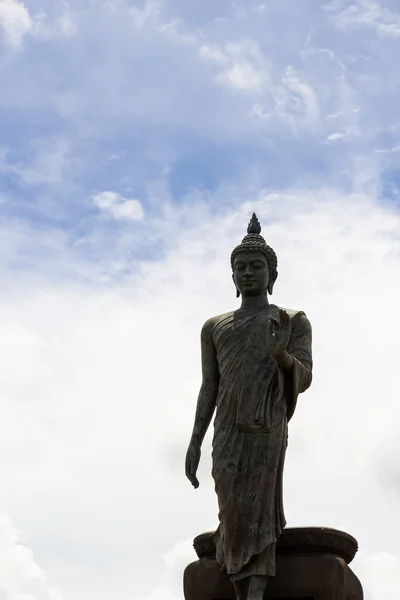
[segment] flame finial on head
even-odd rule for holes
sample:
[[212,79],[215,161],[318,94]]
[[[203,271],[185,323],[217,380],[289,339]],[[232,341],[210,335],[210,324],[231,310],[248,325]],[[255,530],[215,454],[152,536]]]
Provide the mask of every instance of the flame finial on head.
[[260,235],[261,231],[261,226],[259,221],[255,213],[254,212],[248,226],[247,231],[248,234],[255,234]]

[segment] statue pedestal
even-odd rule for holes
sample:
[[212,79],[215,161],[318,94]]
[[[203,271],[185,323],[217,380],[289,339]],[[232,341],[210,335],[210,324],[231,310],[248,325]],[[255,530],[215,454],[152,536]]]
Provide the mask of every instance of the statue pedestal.
[[[357,550],[357,541],[347,534],[333,529],[317,528],[287,528],[283,533],[277,545],[276,576],[268,580],[266,599],[271,600],[363,600],[363,590],[360,582],[348,565],[354,557]],[[195,538],[194,545],[199,559],[186,567],[184,575],[184,590],[185,600],[236,600],[233,587],[225,572],[221,571],[215,559],[215,548],[208,532]]]

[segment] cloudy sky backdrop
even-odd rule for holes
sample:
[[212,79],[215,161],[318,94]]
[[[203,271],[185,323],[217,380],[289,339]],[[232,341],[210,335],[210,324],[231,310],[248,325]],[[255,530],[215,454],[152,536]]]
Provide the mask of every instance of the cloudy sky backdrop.
[[183,465],[200,381],[199,331],[206,318],[237,306],[229,268],[230,251],[242,239],[252,210],[258,213],[265,237],[279,255],[279,276],[273,300],[283,306],[305,310],[313,325],[315,369],[313,387],[302,397],[291,425],[285,480],[285,503],[289,526],[318,525],[342,528],[356,537],[361,547],[353,568],[364,584],[367,600],[398,600],[400,585],[400,372],[398,355],[400,288],[400,106],[400,6],[397,0],[241,0],[0,0],[0,600],[181,600],[182,570],[193,558],[192,537],[216,526],[217,505],[210,473],[210,435],[205,442],[197,492],[185,481]]

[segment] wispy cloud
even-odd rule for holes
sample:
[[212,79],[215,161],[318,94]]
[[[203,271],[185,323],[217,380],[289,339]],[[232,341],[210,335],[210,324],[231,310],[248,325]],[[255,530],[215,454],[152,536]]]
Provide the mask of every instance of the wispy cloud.
[[344,29],[359,29],[366,28],[373,29],[378,35],[390,37],[400,37],[400,14],[392,11],[384,6],[384,3],[371,0],[356,0],[356,2],[351,2],[347,0],[336,0],[326,7],[327,10],[332,12],[332,21],[337,28]]
[[306,125],[315,125],[318,120],[320,110],[317,95],[311,85],[299,74],[291,67],[287,67],[282,79],[282,86],[279,86],[275,94],[278,115],[284,118],[288,118],[291,123],[294,124],[299,121]]
[[32,36],[40,40],[49,39],[55,37],[62,37],[69,38],[75,36],[78,32],[78,12],[70,10],[67,3],[65,3],[65,8],[61,11],[52,19],[47,13],[43,12],[39,13],[35,19],[33,28],[32,29]]
[[130,10],[130,12],[132,19],[133,24],[135,28],[142,28],[157,21],[162,9],[163,2],[160,0],[146,0],[142,9],[134,5]]
[[69,164],[69,145],[67,139],[57,138],[32,141],[26,150],[25,155],[22,159],[18,157],[11,157],[9,149],[4,148],[0,154],[0,173],[11,174],[25,184],[35,186],[39,185],[60,183],[64,180]]
[[267,12],[268,9],[267,4],[263,3],[261,3],[259,4],[253,5],[251,8],[252,12],[260,16]]

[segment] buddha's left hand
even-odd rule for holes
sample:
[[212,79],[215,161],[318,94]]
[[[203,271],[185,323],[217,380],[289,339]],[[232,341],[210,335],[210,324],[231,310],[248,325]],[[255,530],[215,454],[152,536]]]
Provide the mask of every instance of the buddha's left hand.
[[279,308],[279,322],[275,319],[273,317],[269,319],[267,327],[267,346],[271,354],[276,358],[278,358],[284,355],[291,335],[291,321],[289,315],[285,310]]

